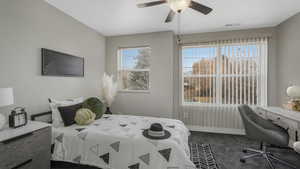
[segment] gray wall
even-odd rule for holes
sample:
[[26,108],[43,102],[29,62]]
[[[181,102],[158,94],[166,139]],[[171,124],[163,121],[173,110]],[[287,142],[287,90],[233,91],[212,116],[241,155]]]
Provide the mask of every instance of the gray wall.
[[[160,32],[155,33],[108,37],[106,41],[106,50],[107,54],[106,65],[107,71],[116,75],[117,61],[117,49],[120,47],[126,47],[150,45],[152,49],[152,58],[150,78],[150,82],[151,86],[150,93],[127,93],[119,92],[116,100],[112,107],[114,111],[120,112],[128,114],[146,115],[168,117],[178,117],[179,91],[179,47],[176,42],[176,36],[171,32]],[[277,65],[276,45],[277,39],[277,33],[275,28],[265,28],[261,29],[256,29],[236,31],[232,31],[184,35],[181,37],[183,43],[188,43],[205,42],[215,40],[238,38],[253,37],[268,36],[270,37],[269,46],[269,76],[268,83],[269,89],[268,94],[269,105],[277,105]]]
[[300,12],[294,16],[282,23],[278,27],[278,51],[277,49],[278,55],[278,88],[277,92],[279,93],[278,101],[280,105],[287,102],[288,99],[286,95],[286,88],[293,84],[300,85],[300,51],[299,53],[300,45]]
[[[83,96],[100,96],[100,80],[105,68],[105,38],[99,34],[80,23],[71,17],[66,15],[42,0],[1,0],[0,5],[0,87],[13,87],[15,94],[15,106],[26,106],[29,113],[36,113],[48,110],[47,98],[51,97],[59,99],[69,98]],[[48,48],[68,53],[85,58],[85,78],[63,77],[51,77],[41,76],[41,48]],[[6,108],[5,110],[1,109],[1,112],[9,110]]]
[[132,47],[149,45],[152,49],[151,57],[150,78],[150,89],[149,93],[131,93],[119,92],[115,101],[112,106],[112,110],[116,112],[121,112],[127,114],[131,114],[151,116],[168,117],[172,117],[173,113],[173,74],[174,40],[174,36],[172,32],[160,32],[156,33],[152,33],[134,35],[122,36],[107,37],[106,42],[106,50],[107,54],[106,63],[107,72],[112,73],[116,76],[117,74],[117,51],[119,47]]

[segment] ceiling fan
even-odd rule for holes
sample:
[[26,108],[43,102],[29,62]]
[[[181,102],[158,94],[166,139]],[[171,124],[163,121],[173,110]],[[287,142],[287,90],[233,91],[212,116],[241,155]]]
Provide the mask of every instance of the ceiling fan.
[[167,3],[171,9],[165,21],[165,23],[171,22],[173,19],[176,13],[180,13],[187,8],[191,8],[205,15],[209,14],[213,9],[211,8],[196,2],[192,0],[158,0],[160,1],[156,1],[139,4],[137,6],[140,8],[149,7],[163,4]]

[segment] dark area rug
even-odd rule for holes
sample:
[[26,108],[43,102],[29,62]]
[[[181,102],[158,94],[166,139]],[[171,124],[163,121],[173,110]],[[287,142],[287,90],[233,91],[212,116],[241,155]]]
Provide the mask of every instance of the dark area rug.
[[[190,140],[192,143],[205,144],[209,143],[219,169],[268,169],[267,164],[264,159],[260,158],[255,158],[247,160],[246,163],[242,163],[239,161],[241,156],[246,155],[242,151],[243,149],[248,147],[256,149],[259,149],[260,144],[257,142],[248,139],[244,136],[231,135],[223,134],[207,133],[199,132],[192,132]],[[267,149],[278,157],[295,165],[300,169],[300,155],[292,150],[272,148]],[[274,163],[275,169],[289,169],[289,168],[278,163]]]
[[190,148],[191,156],[191,160],[195,165],[197,168],[198,169],[219,169],[215,159],[214,156],[213,152],[212,152],[210,144],[205,144],[191,143],[189,144]]

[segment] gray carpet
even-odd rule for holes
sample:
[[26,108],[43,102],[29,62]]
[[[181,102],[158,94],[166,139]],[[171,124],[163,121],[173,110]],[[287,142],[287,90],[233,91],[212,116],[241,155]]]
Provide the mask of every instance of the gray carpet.
[[[259,143],[250,140],[243,136],[239,136],[220,134],[216,134],[197,132],[192,132],[191,139],[190,137],[191,142],[204,143],[208,143],[210,144],[216,160],[220,169],[266,169],[268,168],[264,160],[259,158],[250,159],[245,163],[240,163],[239,158],[245,154],[241,152],[244,147],[249,147],[259,149]],[[277,156],[296,165],[300,168],[300,155],[290,150],[284,150],[280,149],[270,148],[269,151],[273,152]],[[275,165],[276,169],[287,169],[289,168],[276,163]]]
[[[192,132],[190,140],[192,142],[202,144],[210,144],[219,168],[220,169],[268,169],[268,168],[264,160],[259,158],[254,159],[250,159],[245,163],[240,163],[239,158],[243,156],[242,149],[245,147],[249,147],[259,149],[259,143],[250,140],[243,136],[228,135],[222,134],[216,134],[197,132]],[[275,153],[273,154],[292,163],[300,167],[300,155],[290,150],[282,150],[272,148],[269,150]],[[73,166],[69,167],[56,167],[56,166],[51,169],[77,169]],[[275,164],[276,169],[290,169],[280,164]],[[83,168],[78,168],[79,169]]]

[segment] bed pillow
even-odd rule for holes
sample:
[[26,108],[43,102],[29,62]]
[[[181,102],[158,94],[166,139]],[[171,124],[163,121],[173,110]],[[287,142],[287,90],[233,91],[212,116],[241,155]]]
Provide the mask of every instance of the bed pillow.
[[90,98],[89,98],[83,102],[83,108],[85,108],[90,109],[94,114],[95,112],[96,118],[94,119],[100,119],[102,116],[104,111],[103,108],[103,104],[98,98],[94,97]]
[[68,106],[58,107],[58,109],[59,111],[64,124],[64,126],[68,126],[72,125],[76,123],[75,120],[76,112],[80,109],[82,108],[82,104],[81,103],[79,104]]
[[86,125],[90,124],[94,121],[96,116],[95,113],[94,114],[91,110],[84,108],[80,108],[82,109],[77,110],[75,118],[75,122],[79,125]]
[[81,97],[78,98],[65,100],[61,101],[54,99],[49,99],[50,108],[52,112],[52,126],[56,128],[59,127],[63,127],[64,125],[64,124],[61,117],[60,113],[58,109],[58,107],[74,105],[80,103],[82,103],[84,99]]

